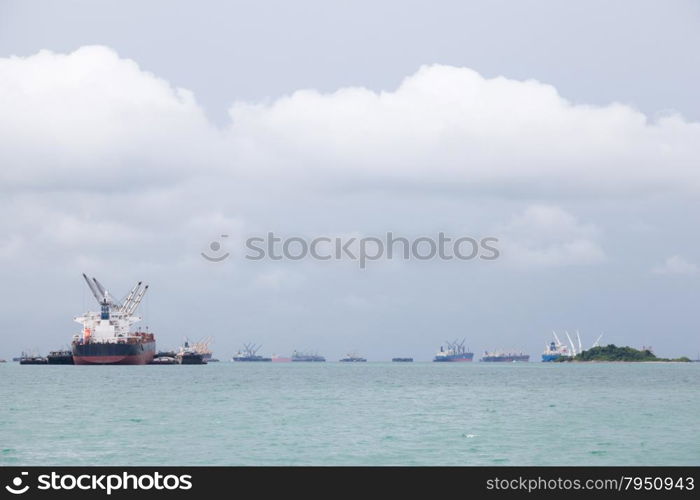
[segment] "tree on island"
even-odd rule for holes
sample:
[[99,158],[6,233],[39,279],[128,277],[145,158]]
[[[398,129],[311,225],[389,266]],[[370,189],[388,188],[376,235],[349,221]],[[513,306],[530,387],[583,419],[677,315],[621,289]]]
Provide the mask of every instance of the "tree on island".
[[669,361],[689,362],[690,358],[684,357],[674,359],[660,358],[654,355],[649,349],[639,350],[628,346],[620,347],[613,344],[605,346],[597,346],[581,352],[575,356],[563,356],[557,359],[561,362],[576,361],[602,361],[613,362],[617,361],[630,362]]

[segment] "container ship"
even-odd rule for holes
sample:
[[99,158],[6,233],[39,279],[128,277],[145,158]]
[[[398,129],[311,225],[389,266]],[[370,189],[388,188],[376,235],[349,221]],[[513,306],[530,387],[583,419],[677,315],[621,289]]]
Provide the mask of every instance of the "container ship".
[[327,360],[322,356],[315,353],[301,352],[295,350],[292,355],[291,362],[324,362]]
[[141,320],[135,313],[147,290],[149,285],[142,286],[142,282],[138,282],[132,289],[122,303],[115,300],[97,279],[82,275],[100,307],[100,312],[88,312],[73,320],[82,325],[82,333],[74,336],[72,343],[72,354],[75,365],[109,365],[113,364],[140,365],[148,364],[153,360],[156,350],[155,338],[152,333],[140,331],[132,332],[131,325]]
[[447,349],[441,346],[439,352],[437,352],[433,360],[435,362],[471,362],[473,359],[474,353],[469,351],[464,345],[465,340],[459,341],[455,340],[454,342],[447,342]]
[[479,361],[486,362],[528,362],[530,357],[529,354],[525,354],[521,352],[498,352],[500,351],[491,352],[485,351],[483,356]]

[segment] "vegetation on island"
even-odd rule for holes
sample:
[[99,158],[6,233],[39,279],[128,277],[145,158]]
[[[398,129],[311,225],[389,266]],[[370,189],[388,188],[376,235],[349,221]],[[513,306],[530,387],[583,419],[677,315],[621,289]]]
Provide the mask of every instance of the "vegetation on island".
[[584,362],[591,361],[618,362],[690,362],[690,358],[684,357],[674,359],[662,358],[657,357],[649,349],[641,350],[635,349],[629,346],[619,347],[613,344],[605,346],[598,346],[583,351],[575,356],[562,356],[556,360],[560,362],[580,361]]

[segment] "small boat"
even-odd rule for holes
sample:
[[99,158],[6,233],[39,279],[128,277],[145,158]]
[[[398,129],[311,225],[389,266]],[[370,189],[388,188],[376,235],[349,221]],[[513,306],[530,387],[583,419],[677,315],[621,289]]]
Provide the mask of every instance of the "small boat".
[[71,350],[60,350],[56,351],[52,351],[48,354],[47,359],[47,363],[51,365],[72,365],[74,364],[72,352]]
[[48,360],[44,357],[38,356],[24,356],[26,357],[21,357],[19,363],[22,365],[41,365],[48,364]]
[[180,362],[175,357],[165,356],[158,356],[160,357],[156,357],[148,364],[155,365],[171,365],[180,364]]

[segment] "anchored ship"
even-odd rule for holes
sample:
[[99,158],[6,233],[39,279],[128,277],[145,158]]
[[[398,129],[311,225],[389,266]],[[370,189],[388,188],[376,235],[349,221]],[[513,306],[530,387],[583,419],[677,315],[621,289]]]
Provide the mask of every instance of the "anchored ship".
[[82,333],[73,336],[72,347],[73,360],[76,365],[96,365],[115,364],[144,365],[152,361],[156,351],[154,334],[141,331],[131,332],[131,325],[141,320],[135,313],[147,290],[149,285],[142,286],[142,282],[137,282],[122,303],[115,300],[97,279],[82,275],[101,308],[99,312],[87,312],[82,316],[77,317],[73,320],[82,325]]
[[273,354],[271,360],[275,363],[282,363],[291,362],[292,358],[275,354]]
[[198,351],[196,347],[190,345],[189,341],[185,340],[184,344],[179,349],[175,357],[176,361],[180,364],[189,364],[200,365],[207,364],[207,361],[202,352]]
[[48,363],[47,358],[41,356],[35,353],[28,353],[22,352],[18,362],[22,365],[42,365]]
[[327,360],[322,356],[315,353],[311,353],[298,351],[295,350],[292,355],[291,362],[324,362]]
[[433,360],[435,362],[471,362],[473,359],[474,353],[469,351],[464,345],[465,343],[465,338],[461,341],[456,340],[452,342],[447,341],[447,346],[446,350],[442,345],[439,352],[437,352]]
[[492,352],[485,351],[483,356],[480,361],[485,362],[528,362],[530,357],[529,354],[525,354],[521,352],[502,352],[498,351]]
[[[578,349],[567,330],[565,333],[569,342],[569,345],[562,343],[554,330],[553,333],[554,340],[545,346],[545,350],[542,355],[542,362],[552,362],[560,359],[558,358],[575,356],[583,351],[581,338],[578,329],[576,335],[578,342]],[[599,345],[599,342],[603,335],[602,333],[590,347],[595,347]]]
[[70,350],[59,350],[57,351],[52,351],[48,354],[47,359],[47,363],[53,365],[74,365],[72,351]]
[[251,343],[247,343],[249,344],[244,344],[244,348],[242,351],[238,351],[232,358],[232,361],[241,362],[269,362],[273,360],[268,357],[264,357],[257,354],[258,350],[262,347]]
[[209,346],[213,341],[213,337],[209,336],[204,338],[197,342],[190,344],[191,349],[196,353],[201,355],[203,360],[206,363],[219,361],[212,358],[212,352]]
[[353,353],[348,353],[344,358],[340,359],[340,362],[365,362],[368,360],[365,358],[360,356],[355,352],[351,352]]

